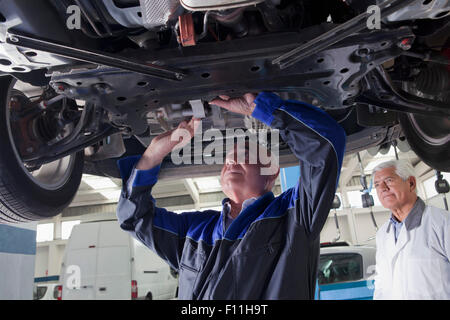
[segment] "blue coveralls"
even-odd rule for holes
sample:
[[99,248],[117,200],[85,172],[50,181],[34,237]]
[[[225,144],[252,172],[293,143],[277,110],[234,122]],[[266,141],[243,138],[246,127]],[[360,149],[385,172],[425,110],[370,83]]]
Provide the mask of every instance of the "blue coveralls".
[[133,169],[140,157],[127,158],[118,162],[124,184],[117,210],[117,215],[121,228],[129,232],[179,271],[179,299],[314,299],[315,288],[320,249],[319,235],[328,215],[335,194],[344,155],[346,140],[345,131],[332,117],[318,108],[302,102],[283,100],[273,93],[264,92],[258,95],[252,116],[270,126],[280,130],[280,135],[299,160],[300,178],[297,185],[277,197],[271,192],[266,193],[240,213],[225,232],[224,225],[225,216],[222,212],[210,210],[177,214],[156,206],[151,191],[156,182],[160,166],[143,172]]

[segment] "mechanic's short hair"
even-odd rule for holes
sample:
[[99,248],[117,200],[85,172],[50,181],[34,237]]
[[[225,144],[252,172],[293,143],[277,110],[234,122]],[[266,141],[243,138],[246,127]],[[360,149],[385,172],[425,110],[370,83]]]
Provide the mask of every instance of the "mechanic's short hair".
[[386,168],[390,168],[394,166],[396,174],[405,181],[411,176],[415,177],[414,169],[413,168],[408,162],[401,160],[391,160],[382,163],[378,165],[373,169],[372,174],[372,178],[374,178],[376,172]]

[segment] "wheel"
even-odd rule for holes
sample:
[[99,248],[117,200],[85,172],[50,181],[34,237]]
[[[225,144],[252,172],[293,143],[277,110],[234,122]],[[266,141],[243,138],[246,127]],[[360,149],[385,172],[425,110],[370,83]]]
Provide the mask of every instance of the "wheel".
[[[32,150],[25,139],[17,138],[19,134],[22,138],[37,128],[25,127],[22,119],[18,119],[17,113],[13,113],[16,106],[29,101],[27,95],[13,88],[18,82],[10,76],[0,77],[0,143],[1,147],[0,158],[0,223],[15,223],[35,221],[52,217],[61,213],[72,201],[77,191],[81,181],[84,159],[84,152],[71,155],[59,160],[33,168],[26,167],[22,160],[23,148],[28,148],[29,153]],[[33,93],[37,92],[35,87]]]
[[450,172],[450,118],[440,117],[439,118],[413,114],[402,114],[399,115],[400,122],[404,133],[411,148],[417,155],[423,161],[429,166],[439,171],[446,172]]

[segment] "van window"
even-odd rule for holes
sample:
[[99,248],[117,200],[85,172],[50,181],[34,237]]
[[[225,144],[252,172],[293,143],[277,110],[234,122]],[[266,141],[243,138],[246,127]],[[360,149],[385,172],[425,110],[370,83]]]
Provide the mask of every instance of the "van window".
[[359,280],[363,278],[363,266],[362,255],[355,253],[337,253],[335,254],[324,254],[320,256],[318,280],[320,285],[342,282]]
[[47,290],[47,287],[45,286],[37,286],[34,291],[34,295],[33,299],[35,300],[39,300],[43,298],[44,297]]

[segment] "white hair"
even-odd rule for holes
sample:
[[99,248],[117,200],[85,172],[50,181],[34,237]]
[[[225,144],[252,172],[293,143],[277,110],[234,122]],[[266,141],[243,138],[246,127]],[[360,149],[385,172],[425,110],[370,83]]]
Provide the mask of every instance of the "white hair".
[[392,161],[387,161],[380,164],[375,167],[372,172],[372,178],[373,178],[376,172],[386,168],[390,168],[394,166],[396,174],[404,181],[406,181],[411,176],[415,177],[415,175],[413,167],[407,162],[400,160],[390,160]]

